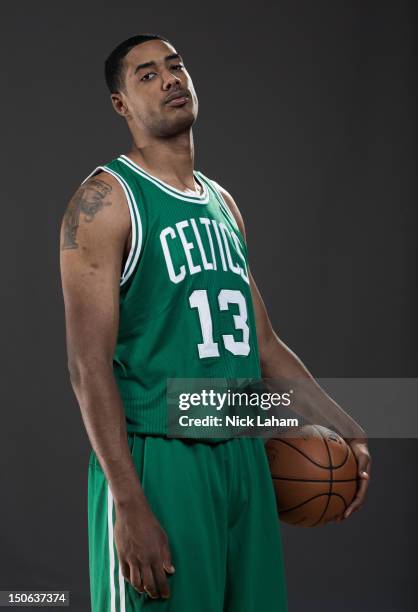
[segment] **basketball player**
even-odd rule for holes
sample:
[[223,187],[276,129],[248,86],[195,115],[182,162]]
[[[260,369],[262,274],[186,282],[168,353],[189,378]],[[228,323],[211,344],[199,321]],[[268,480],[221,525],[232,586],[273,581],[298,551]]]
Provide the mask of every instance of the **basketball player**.
[[[129,612],[147,608],[175,612],[284,612],[287,608],[284,566],[278,516],[263,440],[259,437],[200,440],[173,438],[167,435],[166,383],[168,378],[312,378],[299,359],[275,335],[248,266],[244,224],[234,200],[226,190],[194,168],[193,124],[197,116],[198,102],[193,83],[177,50],[166,39],[155,35],[139,35],[121,43],[106,60],[106,77],[114,110],[126,120],[133,139],[131,151],[97,168],[85,179],[69,203],[61,225],[61,269],[65,308],[69,372],[91,444],[88,489],[88,524],[92,612]],[[359,464],[360,490],[345,516],[357,510],[364,501],[371,460],[363,434],[349,440]],[[349,417],[321,390],[321,400],[342,426]]]

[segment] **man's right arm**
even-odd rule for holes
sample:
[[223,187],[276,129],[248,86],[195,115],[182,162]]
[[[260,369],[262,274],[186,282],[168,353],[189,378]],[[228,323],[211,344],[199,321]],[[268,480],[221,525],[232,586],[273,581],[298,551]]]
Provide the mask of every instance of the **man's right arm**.
[[168,597],[168,586],[165,571],[172,572],[167,536],[152,513],[143,491],[129,450],[123,404],[113,372],[113,359],[119,324],[119,284],[126,241],[130,230],[130,215],[121,186],[110,174],[102,172],[85,182],[73,196],[62,219],[60,237],[60,262],[65,311],[68,365],[72,387],[79,403],[82,416],[91,444],[111,489],[116,509],[115,541],[123,575],[139,590],[145,589],[153,596]]

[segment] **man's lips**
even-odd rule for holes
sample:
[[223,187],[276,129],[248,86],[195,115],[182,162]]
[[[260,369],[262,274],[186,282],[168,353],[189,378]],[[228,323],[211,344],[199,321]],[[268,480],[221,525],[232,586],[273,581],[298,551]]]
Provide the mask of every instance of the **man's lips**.
[[189,95],[185,92],[178,92],[178,93],[171,95],[167,101],[166,100],[166,105],[171,106],[181,106],[187,103],[190,99]]

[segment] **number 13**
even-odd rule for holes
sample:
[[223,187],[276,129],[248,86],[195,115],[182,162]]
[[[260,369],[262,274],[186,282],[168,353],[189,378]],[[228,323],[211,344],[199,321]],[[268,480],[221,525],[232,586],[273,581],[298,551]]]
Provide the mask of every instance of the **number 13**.
[[[232,334],[222,334],[224,345],[227,350],[235,355],[247,356],[250,352],[249,337],[249,327],[247,323],[248,316],[246,303],[244,295],[238,290],[222,289],[218,295],[219,310],[224,311],[228,310],[230,304],[237,304],[239,309],[239,313],[233,315],[235,330],[242,330],[242,341],[235,340]],[[213,338],[213,327],[207,292],[206,290],[194,290],[189,297],[189,303],[192,308],[197,308],[198,312],[202,335],[203,342],[197,345],[200,358],[215,357],[220,357],[218,345]]]

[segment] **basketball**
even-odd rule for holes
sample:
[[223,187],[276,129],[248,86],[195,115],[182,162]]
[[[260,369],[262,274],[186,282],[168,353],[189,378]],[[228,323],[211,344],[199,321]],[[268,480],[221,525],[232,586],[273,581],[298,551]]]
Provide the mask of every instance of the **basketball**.
[[321,526],[340,517],[345,511],[355,496],[358,484],[357,462],[351,448],[341,436],[331,430],[319,425],[307,425],[294,430],[279,437],[268,440],[265,446],[275,491],[279,516],[283,522],[304,527]]

